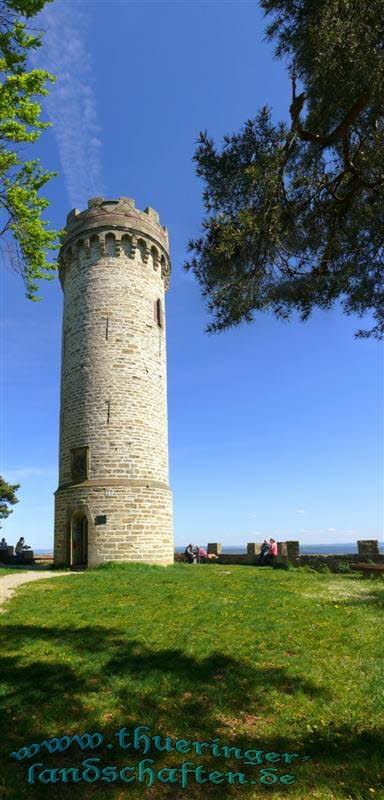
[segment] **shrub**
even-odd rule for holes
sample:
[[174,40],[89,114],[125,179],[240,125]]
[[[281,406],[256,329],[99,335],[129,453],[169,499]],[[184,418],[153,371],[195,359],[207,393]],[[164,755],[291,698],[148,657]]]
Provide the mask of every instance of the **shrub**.
[[308,565],[302,565],[304,566],[299,566],[297,569],[298,572],[305,573],[315,573],[316,571],[316,570]]
[[350,564],[347,562],[342,562],[340,563],[339,564],[337,570],[339,573],[344,574],[351,573],[352,571]]
[[277,561],[273,564],[273,568],[276,569],[289,570],[292,568],[290,563],[286,561]]

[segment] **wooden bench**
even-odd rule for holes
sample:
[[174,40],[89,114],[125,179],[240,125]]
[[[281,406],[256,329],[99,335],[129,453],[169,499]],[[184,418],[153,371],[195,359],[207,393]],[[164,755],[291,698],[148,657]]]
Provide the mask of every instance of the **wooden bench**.
[[377,574],[384,573],[384,564],[376,564],[359,563],[350,565],[352,570],[359,571],[363,573],[367,578],[372,574]]
[[33,563],[36,565],[52,565],[53,563],[53,557],[51,556],[35,556],[34,559]]
[[45,554],[43,553],[35,556],[34,555],[34,559],[35,561],[48,560],[53,560],[53,555],[48,553]]

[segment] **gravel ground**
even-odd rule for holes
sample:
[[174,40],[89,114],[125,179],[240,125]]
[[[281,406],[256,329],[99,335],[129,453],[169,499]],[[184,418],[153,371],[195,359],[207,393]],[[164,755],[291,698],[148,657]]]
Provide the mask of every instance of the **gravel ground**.
[[42,572],[28,571],[17,574],[8,574],[1,578],[1,570],[0,573],[0,613],[5,611],[4,605],[6,602],[13,594],[19,586],[27,582],[43,579],[45,579],[67,575],[79,574],[80,573],[67,572],[61,572],[54,570],[49,570]]

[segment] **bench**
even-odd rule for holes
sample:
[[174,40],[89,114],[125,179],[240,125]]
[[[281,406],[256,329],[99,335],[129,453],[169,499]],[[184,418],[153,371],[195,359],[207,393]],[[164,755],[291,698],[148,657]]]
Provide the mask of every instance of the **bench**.
[[359,571],[363,573],[367,578],[372,574],[377,574],[384,573],[384,564],[376,564],[359,563],[350,565],[352,570]]
[[43,555],[41,556],[34,556],[33,562],[36,564],[53,563],[53,556],[47,555]]

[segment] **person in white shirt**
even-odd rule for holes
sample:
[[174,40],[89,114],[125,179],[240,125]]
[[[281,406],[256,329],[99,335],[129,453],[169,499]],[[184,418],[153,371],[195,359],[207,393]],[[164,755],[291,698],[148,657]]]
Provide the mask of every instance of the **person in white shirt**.
[[25,543],[24,537],[20,537],[20,538],[17,543],[15,548],[15,552],[18,559],[18,561],[22,561],[23,552],[31,548],[27,545]]

